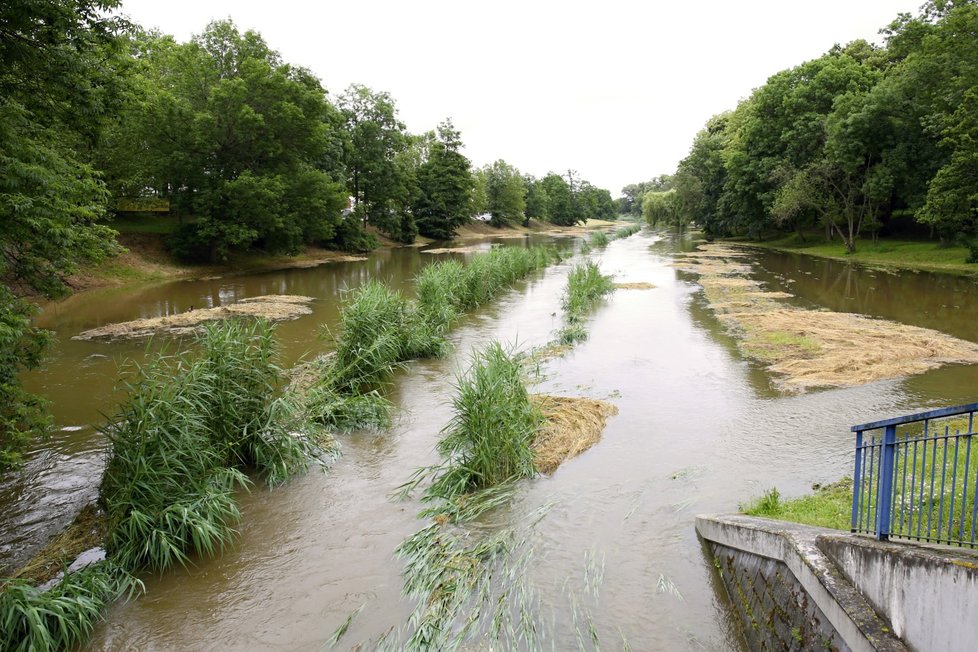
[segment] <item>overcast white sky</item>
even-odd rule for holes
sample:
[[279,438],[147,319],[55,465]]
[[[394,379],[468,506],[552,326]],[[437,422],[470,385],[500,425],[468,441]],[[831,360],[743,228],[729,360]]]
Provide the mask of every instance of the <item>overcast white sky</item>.
[[288,62],[312,69],[334,96],[354,82],[391,93],[410,132],[424,132],[449,116],[461,131],[467,154],[478,167],[501,157],[526,172],[539,176],[571,168],[617,197],[623,185],[671,172],[688,151],[694,135],[711,115],[730,108],[776,72],[819,56],[834,44],[861,38],[878,42],[878,31],[902,12],[916,13],[922,0],[712,0],[699,1],[615,0],[572,1],[490,0],[483,2],[416,0],[123,0],[123,12],[136,22],[187,40],[212,20],[231,17],[241,30],[256,29]]

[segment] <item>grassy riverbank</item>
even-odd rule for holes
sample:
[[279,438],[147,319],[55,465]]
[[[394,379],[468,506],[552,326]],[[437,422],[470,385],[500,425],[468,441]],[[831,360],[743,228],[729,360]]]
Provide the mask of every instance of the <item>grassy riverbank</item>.
[[740,507],[745,514],[847,531],[850,529],[852,499],[853,491],[851,478],[846,478],[832,484],[816,488],[812,494],[790,499],[784,499],[776,488],[771,489],[761,496]]
[[938,242],[929,240],[880,239],[875,243],[869,240],[857,240],[856,251],[850,255],[846,253],[844,245],[838,241],[827,243],[819,236],[809,236],[803,241],[795,234],[783,238],[758,242],[735,239],[729,241],[758,247],[859,263],[866,265],[918,271],[926,271],[968,276],[978,276],[978,264],[966,263],[969,253],[965,246],[941,246]]

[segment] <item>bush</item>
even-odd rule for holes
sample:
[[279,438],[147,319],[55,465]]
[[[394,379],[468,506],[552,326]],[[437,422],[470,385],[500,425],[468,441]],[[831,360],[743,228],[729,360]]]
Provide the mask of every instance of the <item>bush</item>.
[[332,239],[321,244],[328,247],[333,247],[339,250],[357,253],[363,253],[373,251],[380,246],[379,240],[372,234],[366,231],[357,215],[350,215],[342,219],[336,227],[336,231]]

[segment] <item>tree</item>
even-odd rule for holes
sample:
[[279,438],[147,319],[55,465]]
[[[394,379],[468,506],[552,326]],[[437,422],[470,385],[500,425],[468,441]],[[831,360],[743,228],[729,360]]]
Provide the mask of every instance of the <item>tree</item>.
[[523,179],[518,170],[500,159],[485,168],[487,204],[488,211],[491,215],[491,224],[498,228],[516,223],[523,220],[526,207],[526,190]]
[[574,199],[571,187],[563,177],[551,172],[542,179],[541,185],[548,198],[548,217],[551,222],[558,225],[571,226],[579,221],[575,212]]
[[135,60],[131,90],[122,118],[111,127],[98,153],[110,185],[119,194],[154,194],[169,200],[172,212],[197,218],[192,224],[184,225],[170,243],[184,257],[223,260],[233,251],[258,248],[275,253],[297,253],[303,244],[327,242],[334,237],[347,194],[336,175],[341,161],[340,113],[326,100],[325,90],[311,73],[283,62],[256,32],[239,32],[230,20],[212,23],[189,43],[177,45],[170,37],[139,33],[132,37],[129,48]]
[[340,107],[344,117],[347,136],[344,160],[348,176],[348,188],[357,204],[363,206],[364,224],[371,223],[400,241],[413,241],[414,216],[410,215],[411,187],[412,180],[403,174],[404,168],[396,165],[397,154],[407,147],[408,141],[404,125],[397,119],[394,101],[388,93],[373,91],[366,87],[354,84],[340,98]]
[[19,381],[20,372],[39,366],[51,334],[32,326],[31,317],[37,309],[25,297],[36,294],[52,298],[68,293],[67,279],[82,261],[98,261],[116,251],[113,230],[96,222],[104,216],[106,192],[95,171],[80,156],[77,148],[94,143],[108,113],[114,108],[115,96],[111,66],[104,63],[113,49],[119,22],[101,15],[116,3],[79,1],[63,2],[36,0],[0,4],[0,225],[0,393],[0,473],[20,463],[23,449],[33,437],[46,431],[50,421],[43,400],[25,391]]
[[549,198],[541,181],[536,179],[531,175],[524,175],[524,184],[527,190],[524,226],[528,226],[530,219],[549,220]]
[[473,196],[475,185],[470,162],[460,151],[462,144],[460,132],[454,128],[450,119],[438,125],[437,137],[433,139],[429,147],[427,160],[417,169],[418,196],[414,203],[414,213],[420,231],[423,235],[437,239],[449,239],[453,237],[457,228],[467,222],[473,214]]

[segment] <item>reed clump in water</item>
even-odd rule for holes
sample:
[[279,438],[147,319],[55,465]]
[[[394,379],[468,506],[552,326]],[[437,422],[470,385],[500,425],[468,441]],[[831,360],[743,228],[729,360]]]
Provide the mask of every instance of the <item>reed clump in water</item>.
[[410,302],[400,293],[377,282],[368,283],[351,294],[342,309],[339,336],[333,337],[336,353],[322,367],[321,376],[307,392],[306,409],[312,418],[330,429],[345,431],[368,427],[385,428],[391,423],[392,406],[383,396],[383,391],[395,370],[411,359],[443,355],[448,349],[447,333],[464,313],[489,301],[518,280],[558,259],[556,251],[545,247],[501,248],[476,256],[466,265],[453,261],[438,262],[425,266],[416,278],[417,301]]
[[313,460],[321,460],[320,438],[288,397],[275,396],[282,372],[271,362],[275,352],[271,328],[263,320],[226,322],[209,326],[199,340],[202,353],[161,354],[153,364],[138,368],[127,384],[128,398],[103,431],[113,445],[101,486],[101,498],[108,518],[106,548],[110,557],[126,569],[164,571],[176,563],[186,564],[190,554],[213,555],[232,540],[240,515],[233,493],[249,483],[245,471],[257,471],[274,485],[305,469]]
[[102,561],[65,575],[61,580],[46,590],[35,587],[25,580],[11,580],[4,584],[0,593],[0,649],[4,652],[49,652],[75,648],[87,639],[96,623],[100,621],[107,605],[124,596],[132,596],[142,590],[142,583],[117,564],[110,561]]
[[564,326],[558,331],[557,339],[560,344],[569,345],[587,339],[587,331],[584,325],[586,313],[605,295],[614,290],[614,284],[611,276],[603,275],[593,262],[588,261],[577,266],[569,273],[567,288],[561,303],[564,313]]
[[606,246],[610,241],[609,237],[607,233],[603,231],[595,231],[590,235],[589,242],[590,247],[597,247]]
[[433,470],[434,479],[424,496],[429,500],[441,499],[452,500],[465,494],[534,475],[532,441],[543,417],[531,402],[521,378],[521,366],[516,358],[507,354],[499,343],[492,343],[485,349],[476,353],[469,373],[458,380],[457,393],[453,401],[455,415],[444,431],[437,448],[444,462]]

